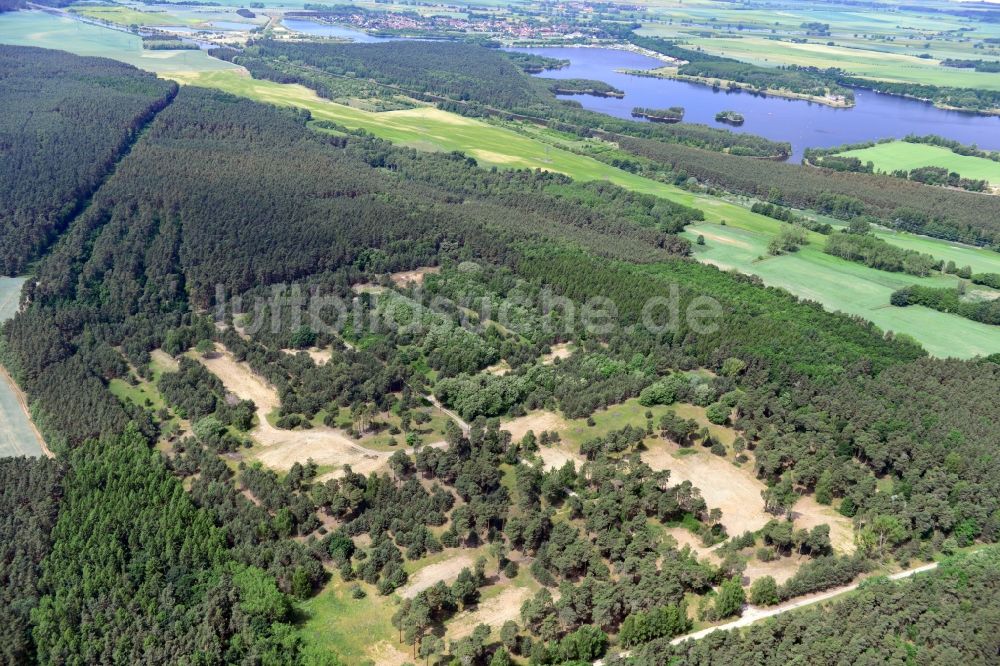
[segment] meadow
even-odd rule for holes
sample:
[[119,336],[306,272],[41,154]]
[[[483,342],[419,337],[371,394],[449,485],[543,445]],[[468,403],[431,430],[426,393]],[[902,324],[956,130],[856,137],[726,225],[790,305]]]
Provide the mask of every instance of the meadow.
[[[978,23],[952,15],[912,12],[845,11],[838,9],[732,10],[721,3],[710,3],[709,7],[670,7],[662,21],[645,23],[639,33],[684,41],[707,52],[734,58],[764,66],[797,65],[824,68],[835,66],[864,78],[970,88],[999,89],[1000,81],[986,73],[941,67],[939,61],[946,58],[981,58],[989,54],[972,48],[976,38],[1000,35],[997,28],[987,23]],[[830,36],[807,36],[802,25],[811,22],[829,24]],[[962,39],[941,35],[945,31],[954,31],[963,30]],[[791,39],[804,37],[808,43],[793,43]]]
[[910,170],[920,167],[931,166],[945,168],[966,178],[986,180],[992,185],[996,186],[1000,185],[1000,163],[986,158],[960,155],[944,147],[901,141],[877,144],[872,147],[847,151],[839,154],[849,157],[856,157],[865,163],[872,161],[877,171],[888,172],[899,170]]

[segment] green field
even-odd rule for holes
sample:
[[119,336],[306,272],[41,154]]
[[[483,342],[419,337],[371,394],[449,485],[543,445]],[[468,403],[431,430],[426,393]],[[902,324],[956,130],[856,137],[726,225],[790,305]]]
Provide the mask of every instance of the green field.
[[[30,456],[42,456],[42,450],[34,430],[18,400],[18,395],[14,387],[9,383],[4,375],[0,374],[0,457],[25,455]],[[26,278],[12,278],[0,276],[0,323],[14,316],[17,310],[21,288]]]
[[372,651],[385,651],[390,653],[401,648],[397,642],[398,635],[391,623],[391,617],[396,608],[392,599],[380,596],[375,587],[360,581],[356,584],[366,592],[364,599],[354,599],[349,592],[355,583],[344,583],[339,575],[335,575],[323,590],[316,596],[302,603],[300,607],[305,617],[300,629],[303,638],[311,648],[327,654],[336,654],[348,664],[360,664],[372,657]]
[[237,68],[231,64],[211,57],[201,50],[144,50],[139,36],[128,33],[42,12],[19,12],[0,13],[0,43],[65,50],[80,55],[114,58],[149,71],[160,73],[178,71],[232,70]]
[[986,158],[959,155],[944,147],[901,141],[893,141],[868,148],[846,151],[840,155],[859,158],[864,163],[873,162],[877,171],[888,172],[899,170],[911,170],[919,167],[932,166],[945,168],[966,178],[985,180],[995,186],[1000,185],[1000,163]]
[[163,12],[139,11],[129,7],[121,6],[77,6],[70,11],[89,18],[118,24],[126,26],[132,25],[149,26],[197,26],[202,22],[192,18],[174,15]]
[[[759,275],[768,285],[781,287],[801,297],[822,303],[826,308],[855,314],[871,321],[884,330],[905,333],[916,339],[933,355],[943,357],[966,357],[993,353],[1000,349],[1000,331],[995,327],[948,315],[942,318],[939,313],[923,307],[896,308],[888,304],[893,291],[910,284],[920,284],[939,287],[956,286],[958,279],[949,275],[923,278],[876,270],[826,254],[822,250],[822,240],[816,239],[798,252],[777,256],[767,255],[767,236],[731,225],[721,226],[707,222],[689,227],[684,236],[693,239],[702,234],[707,239],[704,246],[695,245],[695,256],[700,260],[728,269]],[[936,241],[928,241],[935,248],[942,244]],[[897,237],[890,235],[885,238],[891,242]]]

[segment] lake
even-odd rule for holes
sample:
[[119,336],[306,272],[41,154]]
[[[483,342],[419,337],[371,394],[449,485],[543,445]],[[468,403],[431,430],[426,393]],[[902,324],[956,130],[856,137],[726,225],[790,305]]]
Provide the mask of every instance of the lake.
[[[1000,149],[1000,118],[939,109],[928,103],[856,88],[856,106],[849,109],[837,109],[812,102],[721,90],[695,83],[622,74],[617,69],[649,69],[663,66],[662,62],[654,58],[619,49],[558,47],[550,48],[511,49],[570,61],[571,65],[562,69],[543,72],[536,76],[547,78],[585,78],[601,80],[626,92],[624,98],[572,95],[559,97],[578,101],[587,109],[630,119],[633,107],[663,108],[677,105],[686,108],[684,122],[699,123],[759,135],[773,140],[789,142],[793,148],[792,160],[799,162],[806,147],[828,147],[889,137],[901,138],[909,134],[925,135],[933,134],[988,149]],[[745,116],[745,123],[738,128],[715,121],[715,115],[722,110],[734,110]]]

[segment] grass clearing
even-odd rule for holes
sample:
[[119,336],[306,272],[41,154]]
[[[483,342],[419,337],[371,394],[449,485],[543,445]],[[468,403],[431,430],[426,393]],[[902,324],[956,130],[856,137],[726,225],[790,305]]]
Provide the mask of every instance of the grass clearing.
[[945,168],[966,178],[985,180],[994,186],[1000,186],[1000,163],[985,158],[960,155],[944,147],[901,141],[895,141],[866,148],[847,151],[839,154],[846,157],[856,157],[864,163],[872,161],[877,171],[888,172],[903,170],[909,171],[919,167],[933,166]]
[[[360,581],[344,582],[338,575],[334,577],[318,595],[301,603],[299,607],[305,618],[299,629],[303,638],[313,649],[339,655],[347,664],[380,663],[394,663],[383,658],[397,651],[404,656],[408,655],[409,647],[397,642],[398,633],[391,624],[391,617],[396,608],[394,598],[380,596],[375,587]],[[367,595],[361,599],[352,599],[351,590],[357,584]]]

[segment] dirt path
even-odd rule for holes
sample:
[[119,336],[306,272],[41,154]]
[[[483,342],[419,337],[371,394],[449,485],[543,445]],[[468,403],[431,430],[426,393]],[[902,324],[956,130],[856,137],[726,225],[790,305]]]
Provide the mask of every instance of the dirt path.
[[[740,618],[731,622],[702,630],[673,639],[670,644],[676,645],[690,639],[696,640],[716,631],[734,629],[748,626],[763,619],[827,600],[854,590],[859,586],[859,582],[799,598],[771,608],[760,608],[748,605]],[[939,564],[935,562],[890,575],[888,579],[899,580],[937,568]]]

